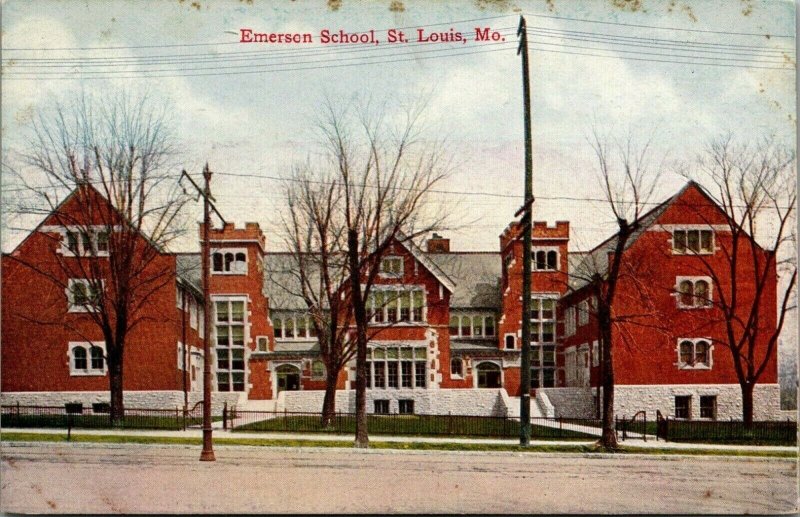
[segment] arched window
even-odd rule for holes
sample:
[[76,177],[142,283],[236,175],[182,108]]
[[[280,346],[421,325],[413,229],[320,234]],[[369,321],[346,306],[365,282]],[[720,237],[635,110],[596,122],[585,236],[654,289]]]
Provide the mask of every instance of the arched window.
[[221,253],[215,253],[212,255],[213,267],[213,271],[218,272],[222,272],[223,270],[223,257]]
[[73,349],[73,368],[76,370],[87,370],[87,352],[85,347],[78,346]]
[[324,363],[320,360],[316,360],[312,362],[311,371],[312,378],[321,379],[325,378],[326,374],[326,369]]
[[680,283],[679,288],[680,304],[686,306],[694,306],[694,287],[693,283],[689,280],[685,280]]
[[461,358],[452,358],[450,364],[451,376],[459,377],[463,377],[463,362]]
[[698,341],[695,343],[694,364],[698,365],[707,366],[708,364],[708,358],[709,344],[705,341]]
[[552,270],[556,270],[557,268],[557,252],[555,251],[549,251],[547,254],[547,269]]
[[693,349],[694,344],[690,341],[684,341],[680,343],[680,362],[685,365],[692,365],[694,360],[693,359],[694,354]]
[[704,280],[700,280],[695,283],[694,287],[695,305],[698,306],[704,306],[709,305],[709,300],[708,296],[709,284]]
[[540,251],[536,252],[536,269],[539,270],[544,270],[546,267],[546,255],[545,251]]
[[235,265],[234,270],[238,273],[247,273],[246,254],[242,252],[238,252],[235,256]]
[[229,272],[232,271],[232,264],[234,260],[234,254],[232,253],[225,253],[224,258],[224,270]]
[[104,363],[103,350],[99,347],[93,346],[90,353],[91,357],[91,368],[96,370],[100,370],[104,369]]
[[515,336],[512,334],[507,334],[505,337],[505,348],[508,349],[514,349],[515,347]]
[[498,388],[502,387],[501,370],[497,364],[489,362],[485,362],[478,364],[476,368],[478,373],[477,378],[478,388]]

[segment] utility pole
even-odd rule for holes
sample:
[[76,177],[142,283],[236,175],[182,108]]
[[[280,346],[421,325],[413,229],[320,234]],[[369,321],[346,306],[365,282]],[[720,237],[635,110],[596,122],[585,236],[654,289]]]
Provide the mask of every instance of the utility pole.
[[527,447],[530,443],[531,432],[530,413],[530,391],[531,387],[530,368],[530,348],[531,344],[530,333],[531,279],[532,244],[531,240],[532,222],[532,205],[534,200],[532,190],[532,149],[531,126],[531,109],[529,67],[526,20],[521,15],[517,34],[520,39],[517,54],[522,56],[523,91],[524,112],[525,169],[524,192],[524,204],[522,208],[521,230],[523,235],[522,321],[521,378],[520,419],[520,445]]
[[203,170],[204,188],[200,188],[186,172],[182,170],[182,176],[187,178],[204,199],[203,237],[202,235],[201,257],[203,282],[204,326],[204,345],[203,394],[203,447],[199,461],[215,461],[212,438],[211,411],[211,386],[212,382],[210,345],[211,339],[211,313],[213,309],[210,298],[210,209],[214,210],[224,226],[225,221],[218,210],[212,203],[210,184],[212,174],[207,162]]

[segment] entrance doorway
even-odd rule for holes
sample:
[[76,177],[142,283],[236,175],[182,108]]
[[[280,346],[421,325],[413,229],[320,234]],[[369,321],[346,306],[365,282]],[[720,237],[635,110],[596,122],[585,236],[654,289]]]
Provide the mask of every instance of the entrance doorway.
[[300,388],[300,369],[292,365],[285,364],[280,366],[276,369],[277,377],[277,392],[286,391],[298,391]]
[[484,362],[477,365],[478,388],[502,388],[501,375],[501,369],[496,363]]

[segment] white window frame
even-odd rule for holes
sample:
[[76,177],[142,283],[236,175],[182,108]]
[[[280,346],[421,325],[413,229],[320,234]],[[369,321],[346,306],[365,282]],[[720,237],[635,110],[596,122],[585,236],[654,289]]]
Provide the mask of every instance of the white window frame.
[[[452,338],[465,339],[476,339],[497,338],[497,316],[493,313],[459,313],[457,314],[451,314],[450,319],[458,318],[458,334],[449,336]],[[473,322],[474,318],[481,318],[481,335],[476,335],[471,331],[474,329]],[[493,321],[493,332],[490,336],[486,332],[487,327],[486,322],[487,318],[491,318]],[[464,336],[464,322],[468,319],[469,320],[470,336]],[[448,334],[450,328],[448,320]]]
[[[700,337],[696,338],[677,338],[676,348],[677,360],[675,364],[681,370],[709,370],[713,369],[713,355],[714,345],[712,339],[708,337]],[[696,357],[696,344],[701,341],[706,342],[708,346],[707,357],[707,364],[693,364],[683,363],[681,360],[681,354],[680,347],[682,342],[692,342],[692,357]]]
[[[310,364],[309,368],[311,375],[311,380],[325,380],[327,377],[327,369],[324,363],[321,359],[313,359]],[[322,365],[322,372],[320,375],[316,375],[314,371],[314,365],[318,363]]]
[[[69,342],[67,355],[69,363],[70,376],[106,376],[108,369],[106,354],[106,345],[104,341],[82,341],[78,342]],[[84,348],[87,354],[87,369],[76,369],[74,366],[74,350],[79,347]],[[101,349],[103,354],[103,369],[93,369],[91,363],[91,347],[96,347]]]
[[[405,268],[404,257],[400,256],[393,255],[389,256],[381,257],[381,262],[379,268],[379,276],[386,278],[402,278],[404,273]],[[399,261],[400,266],[398,272],[389,271],[385,271],[383,268],[384,263],[389,261]]]
[[176,284],[176,307],[179,309],[183,310],[183,300],[185,295],[184,290],[180,285],[181,284]]
[[[714,228],[708,225],[680,225],[672,228],[671,233],[671,242],[670,240],[672,254],[677,255],[713,255],[716,249],[715,234]],[[711,248],[706,250],[700,249],[696,252],[689,249],[688,244],[688,232],[691,231],[707,231],[711,233]],[[675,246],[675,232],[686,232],[686,245],[685,250],[678,250]],[[702,243],[702,238],[700,232],[698,235],[699,243]]]
[[[560,249],[556,246],[532,246],[532,265],[531,270],[533,273],[540,272],[555,272],[559,271],[560,261]],[[536,253],[540,251],[545,252],[545,267],[541,269],[538,268],[538,263],[536,259]],[[549,268],[547,259],[549,252],[555,252],[556,255],[555,268]]]
[[[68,257],[109,257],[110,250],[102,251],[97,250],[97,237],[99,233],[108,232],[109,236],[116,227],[112,229],[103,225],[77,226],[71,225],[58,228],[57,230],[61,235],[61,246],[58,253]],[[77,254],[68,248],[68,233],[78,233],[77,246]],[[88,234],[91,250],[87,250],[81,237],[82,232]]]
[[[418,324],[427,322],[427,293],[423,285],[401,284],[395,285],[374,285],[366,302],[369,312],[371,325],[379,325],[392,326],[401,325]],[[376,316],[375,297],[378,292],[384,293],[395,292],[394,308],[385,303],[381,309],[382,317],[382,321],[376,321]],[[403,320],[400,318],[401,312],[401,304],[397,302],[400,294],[399,293],[409,297],[409,320]],[[422,292],[421,320],[416,319],[414,313],[414,292]],[[388,321],[388,314],[390,310],[395,310],[395,321]]]
[[[310,341],[317,340],[318,337],[312,335],[312,331],[313,327],[310,314],[301,312],[293,313],[288,312],[284,314],[273,314],[271,318],[273,322],[273,329],[277,326],[276,323],[280,321],[281,337],[275,337],[276,341]],[[287,321],[291,321],[293,326],[293,337],[286,337]],[[302,330],[302,336],[301,334],[298,330]]]
[[[269,340],[268,336],[260,335],[262,336],[256,336],[256,352],[269,352]],[[262,342],[264,344],[263,351],[261,346]]]
[[[73,297],[73,285],[78,284],[84,285],[89,292],[92,282],[90,279],[70,278],[67,285],[66,294],[68,305],[68,313],[77,313],[96,312],[97,308],[90,305],[81,305],[75,304]],[[100,279],[101,291],[104,290],[105,281]]]
[[195,330],[198,330],[199,325],[198,320],[199,313],[198,309],[198,305],[196,301],[191,297],[188,304],[189,312],[189,317],[190,327]]
[[[506,333],[503,337],[503,349],[508,350],[513,350],[517,349],[517,338],[516,334],[512,333]],[[506,344],[508,337],[511,337],[513,346],[510,348],[506,347]]]
[[[367,358],[367,368],[368,372],[367,389],[374,390],[420,390],[429,389],[432,381],[429,377],[431,372],[426,344],[409,344],[400,342],[384,345],[370,345]],[[402,382],[403,370],[402,366],[404,362],[411,362],[411,386],[403,386]],[[384,386],[376,386],[375,363],[383,363]],[[397,386],[389,386],[389,363],[397,363],[397,376],[396,380]],[[417,363],[425,365],[424,386],[417,385]],[[401,349],[411,349],[411,358],[402,357]],[[397,349],[397,358],[389,358],[388,349]],[[381,349],[384,356],[380,359],[374,351]],[[417,350],[421,350],[423,354],[417,354]]]
[[[677,276],[674,288],[677,306],[679,309],[710,309],[713,305],[713,283],[711,277],[707,276]],[[693,305],[685,305],[682,300],[682,294],[680,290],[680,286],[684,281],[688,281],[692,283],[692,291]],[[694,296],[696,285],[700,281],[704,281],[708,286],[706,302],[705,304],[702,300]]]
[[177,341],[177,367],[178,371],[186,371],[186,366],[185,361],[186,357],[184,345],[181,341]]
[[582,301],[578,303],[577,308],[577,327],[583,327],[589,323],[590,308],[590,304],[588,299]]
[[[248,366],[250,347],[247,345],[250,341],[249,332],[250,327],[249,318],[250,303],[247,295],[219,295],[211,297],[211,303],[213,312],[212,331],[212,344],[214,352],[213,362],[214,382],[214,391],[219,391],[218,374],[226,372],[229,376],[228,385],[231,389],[227,392],[234,393],[247,393],[249,377],[248,372]],[[241,325],[243,329],[243,370],[225,369],[219,369],[217,349],[224,348],[231,353],[229,360],[232,365],[232,350],[240,348],[232,346],[232,327]],[[217,320],[217,311],[216,306],[217,302],[229,303],[234,302],[243,302],[243,314],[241,322],[223,321]],[[227,326],[229,330],[228,339],[229,347],[218,347],[217,326]],[[233,391],[233,374],[243,372],[243,391]],[[231,311],[228,304],[229,316]]]
[[576,320],[576,309],[574,305],[571,305],[565,309],[564,317],[565,321],[565,337],[569,337],[575,334],[577,329]]
[[[216,275],[232,275],[245,276],[248,274],[249,266],[249,257],[247,248],[221,248],[217,249],[212,249],[210,253],[210,263],[211,274]],[[218,271],[214,269],[214,264],[213,259],[215,254],[219,254],[222,255],[222,270]],[[245,259],[243,271],[238,271],[237,266],[238,262],[235,257],[240,253],[244,254]],[[227,271],[225,269],[225,255],[229,253],[232,254],[234,258],[232,262],[232,269]]]

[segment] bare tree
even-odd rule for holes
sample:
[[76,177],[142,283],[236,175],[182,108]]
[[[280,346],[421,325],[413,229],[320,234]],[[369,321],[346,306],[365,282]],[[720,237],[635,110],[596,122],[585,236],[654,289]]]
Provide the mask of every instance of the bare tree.
[[737,143],[732,134],[728,133],[710,143],[694,165],[685,167],[684,174],[710,186],[712,190],[709,194],[723,211],[726,230],[724,238],[716,231],[715,247],[721,251],[710,256],[697,253],[700,265],[697,270],[712,279],[713,299],[708,300],[717,310],[707,312],[701,326],[720,324],[724,326],[724,338],[713,340],[730,351],[742,395],[743,421],[750,425],[753,420],[753,391],[763,373],[773,361],[788,313],[796,308],[797,257],[796,252],[796,175],[795,152],[767,137],[753,144]]
[[396,112],[390,112],[388,106],[365,102],[339,109],[329,99],[323,107],[319,127],[322,133],[327,164],[332,173],[331,179],[341,186],[341,202],[337,209],[341,210],[343,246],[348,280],[346,300],[352,308],[356,348],[356,447],[368,447],[366,408],[367,362],[367,345],[370,337],[368,300],[380,268],[381,259],[395,242],[411,244],[414,239],[424,234],[444,228],[448,213],[445,206],[429,204],[431,190],[449,175],[451,163],[441,140],[426,139],[423,118],[426,102],[419,102]]
[[335,398],[338,375],[355,353],[355,342],[349,338],[352,315],[348,301],[341,296],[348,272],[345,250],[344,228],[342,216],[342,185],[329,169],[322,168],[314,169],[308,164],[295,166],[292,176],[284,183],[284,192],[288,206],[283,222],[283,234],[291,259],[282,272],[286,279],[277,286],[291,296],[300,297],[306,305],[310,320],[320,346],[320,355],[326,368],[326,386],[322,412],[322,425],[327,426],[331,424],[336,410]]
[[[634,314],[624,314],[617,308],[620,297],[626,295],[617,289],[623,279],[639,284],[650,275],[643,273],[643,268],[647,269],[648,261],[626,260],[625,253],[631,239],[641,228],[641,217],[651,197],[661,170],[662,162],[653,164],[651,147],[652,137],[643,143],[637,143],[630,131],[625,139],[616,139],[602,136],[594,129],[589,141],[597,160],[597,179],[603,189],[605,201],[617,223],[617,233],[586,256],[582,262],[570,275],[592,293],[597,305],[590,309],[597,321],[600,336],[602,401],[602,446],[609,449],[617,448],[614,412],[614,380],[613,359],[615,342],[628,340],[630,325],[653,326],[657,309],[653,297],[638,297],[641,311]],[[648,292],[648,286],[641,285],[638,293]]]
[[[166,107],[159,107],[150,97],[123,92],[100,97],[81,96],[71,102],[56,102],[51,110],[42,110],[31,124],[32,136],[29,148],[19,153],[17,161],[3,163],[6,170],[13,174],[20,190],[14,210],[20,215],[42,218],[55,231],[43,233],[54,240],[54,252],[42,262],[20,255],[9,256],[46,280],[70,293],[72,307],[79,307],[105,338],[105,354],[102,358],[108,366],[112,423],[117,424],[124,418],[123,395],[124,356],[127,338],[136,327],[151,317],[144,309],[153,295],[175,281],[175,269],[164,259],[163,250],[183,229],[176,223],[186,198],[177,187],[179,171],[170,168],[176,142],[168,124]],[[71,326],[67,317],[61,316],[35,324],[68,326],[73,332],[80,332],[79,325]],[[93,360],[98,360],[101,349],[92,347]]]

